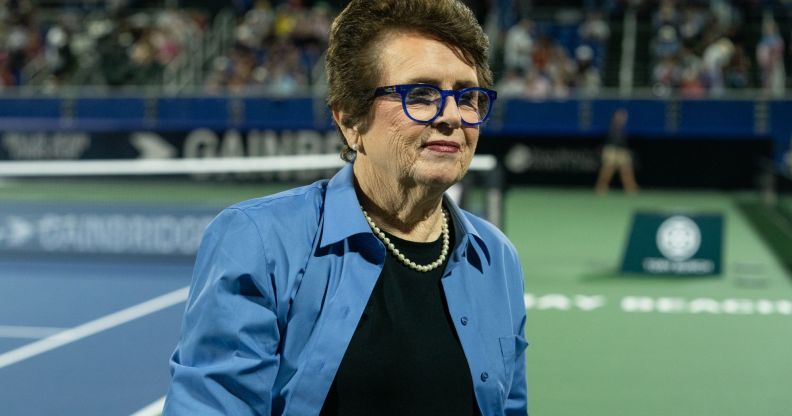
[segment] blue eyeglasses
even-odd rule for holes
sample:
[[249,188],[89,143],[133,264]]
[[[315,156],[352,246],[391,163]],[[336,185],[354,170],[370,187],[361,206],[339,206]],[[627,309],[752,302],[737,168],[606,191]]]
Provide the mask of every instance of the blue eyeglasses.
[[477,126],[485,122],[488,118],[497,95],[496,91],[478,87],[473,87],[456,90],[443,90],[433,85],[425,84],[404,84],[376,88],[374,93],[375,97],[393,94],[400,94],[403,109],[406,116],[417,123],[429,124],[439,117],[444,108],[447,97],[453,96],[459,110],[462,123],[468,126]]

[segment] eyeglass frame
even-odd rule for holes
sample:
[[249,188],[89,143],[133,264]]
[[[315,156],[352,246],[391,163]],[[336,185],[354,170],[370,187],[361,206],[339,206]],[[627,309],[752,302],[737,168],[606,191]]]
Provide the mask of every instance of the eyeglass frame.
[[[442,114],[446,104],[447,97],[453,97],[456,104],[458,107],[460,98],[465,93],[473,90],[482,92],[488,96],[489,100],[487,111],[484,117],[479,121],[475,123],[471,123],[464,120],[460,113],[460,119],[463,125],[470,126],[479,126],[489,119],[493,105],[498,96],[496,91],[481,87],[470,87],[459,89],[444,90],[432,84],[427,84],[417,83],[415,84],[401,84],[379,87],[374,90],[374,97],[396,94],[400,94],[403,111],[406,116],[413,121],[420,124],[431,124]],[[428,120],[418,120],[411,116],[407,108],[406,98],[408,92],[417,87],[426,87],[434,89],[440,92],[440,104],[437,112],[433,117]]]

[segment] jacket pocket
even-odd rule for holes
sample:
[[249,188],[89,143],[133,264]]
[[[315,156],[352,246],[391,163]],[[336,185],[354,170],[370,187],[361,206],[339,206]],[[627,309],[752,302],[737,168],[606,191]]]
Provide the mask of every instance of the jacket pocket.
[[507,383],[510,383],[513,377],[516,361],[516,357],[521,354],[524,349],[529,345],[522,336],[516,335],[508,335],[510,336],[499,337],[500,346],[503,360],[504,369],[504,373],[506,376]]

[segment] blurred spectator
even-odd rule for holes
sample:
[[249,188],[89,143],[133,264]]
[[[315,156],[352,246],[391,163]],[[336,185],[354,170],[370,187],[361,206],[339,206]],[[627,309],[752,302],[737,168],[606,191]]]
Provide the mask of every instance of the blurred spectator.
[[654,57],[661,60],[667,58],[672,57],[678,53],[682,45],[680,41],[675,28],[669,25],[665,25],[660,28],[655,39],[652,41],[652,48]]
[[725,68],[724,75],[727,88],[738,89],[749,87],[749,75],[751,68],[751,62],[743,48],[739,46],[735,46],[734,55],[729,65]]
[[686,2],[682,11],[682,15],[678,30],[678,34],[684,44],[689,45],[693,44],[702,36],[710,21],[710,15],[706,9],[693,2]]
[[549,79],[533,67],[527,74],[525,84],[525,95],[527,98],[538,99],[544,99],[551,96],[553,89],[552,84]]
[[653,88],[658,96],[666,96],[676,87],[680,79],[681,71],[677,64],[675,56],[668,56],[661,59],[654,67],[652,73]]
[[732,4],[729,0],[709,0],[710,6],[710,12],[714,19],[717,26],[728,29],[736,27],[740,25],[742,21],[742,17],[739,12]]
[[548,36],[543,36],[535,46],[532,51],[531,58],[532,62],[531,69],[535,69],[540,72],[544,72],[552,57],[552,52],[554,48],[554,40]]
[[265,0],[260,0],[255,2],[253,8],[246,13],[237,28],[237,41],[250,48],[254,49],[262,46],[262,42],[270,35],[275,15],[269,2]]
[[504,60],[507,69],[518,69],[524,72],[528,71],[532,65],[532,54],[534,42],[532,34],[533,24],[529,19],[522,19],[519,23],[513,26],[508,30],[504,44]]
[[526,95],[526,81],[521,70],[514,68],[506,70],[504,77],[496,84],[496,89],[498,92],[499,97],[518,97]]
[[604,65],[604,55],[606,54],[607,42],[610,36],[610,27],[603,14],[599,12],[595,11],[588,13],[579,28],[578,33],[581,43],[590,48],[592,53],[591,62],[595,67],[601,70]]
[[544,70],[549,77],[553,80],[555,85],[562,88],[561,84],[565,87],[571,84],[575,70],[575,63],[569,55],[566,48],[556,43],[551,43],[549,58],[544,68]]
[[756,55],[760,70],[761,82],[762,87],[765,93],[774,96],[783,96],[785,91],[785,83],[786,79],[784,61],[784,53],[785,49],[783,40],[779,33],[778,28],[774,20],[770,16],[766,16],[763,22],[762,29],[763,35],[757,46]]
[[678,71],[683,72],[687,71],[693,73],[700,74],[703,69],[703,59],[693,52],[691,48],[685,47],[680,50],[674,61],[678,67]]
[[588,45],[582,45],[575,49],[575,62],[576,70],[574,84],[578,93],[582,95],[589,96],[596,95],[599,91],[602,83],[601,79],[600,72],[593,62],[593,51]]
[[0,51],[5,54],[5,63],[2,67],[6,75],[3,78],[12,85],[19,85],[23,82],[22,71],[25,65],[41,53],[41,38],[36,24],[33,5],[27,1],[9,2],[1,6],[2,12],[0,16]]
[[610,28],[608,24],[605,20],[603,14],[597,11],[588,13],[579,28],[579,35],[582,40],[587,43],[602,43],[607,41],[610,36]]
[[728,38],[721,38],[705,48],[703,55],[703,66],[710,92],[712,95],[719,96],[723,94],[725,90],[724,69],[732,59],[734,52],[734,45]]
[[54,79],[58,83],[65,79],[75,69],[76,57],[72,54],[70,46],[70,36],[66,29],[60,25],[53,25],[47,32],[45,38],[44,55],[44,61]]
[[124,25],[124,22],[120,22],[119,25],[113,25],[112,29],[103,36],[98,39],[97,44],[99,55],[98,63],[101,76],[106,84],[110,86],[122,86],[126,79],[127,67],[126,63],[128,58],[127,51],[134,44],[134,38]]
[[676,27],[679,25],[679,14],[675,6],[674,0],[661,0],[658,11],[654,15],[652,20],[653,30],[656,31],[665,26]]
[[[161,83],[163,65],[158,59],[157,51],[152,41],[152,35],[147,35],[140,39],[132,45],[128,53],[129,57],[128,69],[124,84],[129,85],[157,85]],[[160,59],[164,59],[160,54]]]
[[0,51],[0,91],[6,87],[13,86],[17,84],[16,79],[10,68],[8,64],[8,54],[4,51]]
[[554,72],[550,74],[550,78],[552,90],[552,97],[557,98],[565,98],[570,95],[571,91],[566,74],[561,72]]
[[688,98],[701,98],[705,97],[707,93],[707,89],[701,75],[700,71],[693,67],[682,68],[680,75],[679,90],[682,96]]

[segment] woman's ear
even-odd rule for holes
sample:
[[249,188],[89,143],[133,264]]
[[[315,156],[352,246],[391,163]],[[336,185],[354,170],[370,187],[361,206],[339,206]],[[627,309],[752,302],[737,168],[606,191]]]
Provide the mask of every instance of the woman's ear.
[[356,126],[350,126],[347,115],[344,111],[334,108],[332,111],[332,115],[335,122],[344,136],[346,142],[349,147],[356,151],[358,150],[360,138],[360,135]]

